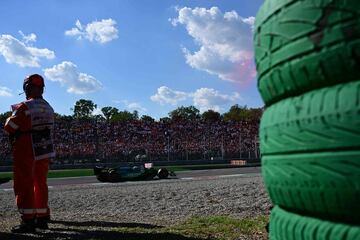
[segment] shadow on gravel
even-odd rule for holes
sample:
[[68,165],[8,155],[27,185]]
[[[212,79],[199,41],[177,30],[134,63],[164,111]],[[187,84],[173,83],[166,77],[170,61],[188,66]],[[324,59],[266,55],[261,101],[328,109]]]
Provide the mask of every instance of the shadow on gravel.
[[77,222],[65,221],[57,220],[53,220],[52,219],[51,224],[60,224],[66,226],[86,227],[100,227],[119,228],[140,228],[149,229],[162,228],[159,226],[149,224],[135,223],[123,223],[113,222],[95,221]]
[[[74,239],[81,240],[85,239],[104,240],[113,240],[117,239],[136,240],[142,239],[151,240],[203,240],[199,238],[186,237],[181,235],[169,233],[151,233],[121,232],[121,230],[117,231],[110,228],[130,228],[153,229],[161,229],[162,227],[150,224],[132,223],[123,223],[109,222],[95,221],[81,222],[59,221],[54,221],[49,225],[50,230],[38,231],[34,234],[16,234],[0,232],[0,240],[18,240],[27,239],[31,240],[38,239],[54,239],[58,240],[65,239]],[[105,229],[109,227],[109,231]]]

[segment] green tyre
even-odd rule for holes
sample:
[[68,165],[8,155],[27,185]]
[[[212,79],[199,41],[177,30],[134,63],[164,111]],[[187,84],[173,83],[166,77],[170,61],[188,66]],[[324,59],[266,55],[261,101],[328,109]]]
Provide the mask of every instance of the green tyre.
[[360,79],[360,1],[356,0],[267,0],[257,14],[254,33],[255,58],[258,76],[258,87],[264,102],[268,106],[280,100],[291,96],[295,96],[311,90]]
[[262,156],[262,174],[265,185],[271,199],[274,204],[294,212],[299,212],[317,217],[346,222],[360,224],[360,150],[354,151],[341,151],[314,153],[272,155]]
[[300,215],[295,213],[289,212],[283,209],[276,205],[271,212],[270,221],[270,240],[360,240],[360,226],[328,221],[316,218],[305,216]]
[[311,91],[300,96],[286,99],[274,104],[267,108],[263,114],[260,125],[260,148],[262,155],[306,152],[323,151],[331,151],[351,149],[360,149],[360,80],[355,82],[345,83],[334,86]]

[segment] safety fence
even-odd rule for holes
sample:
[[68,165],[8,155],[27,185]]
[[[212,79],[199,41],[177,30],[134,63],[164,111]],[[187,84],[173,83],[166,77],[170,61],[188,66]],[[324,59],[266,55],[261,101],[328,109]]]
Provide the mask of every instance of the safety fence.
[[[187,166],[196,165],[200,166],[203,165],[211,166],[228,165],[228,167],[243,167],[260,166],[260,159],[256,158],[244,159],[236,158],[238,159],[221,159],[205,160],[201,159],[191,160],[180,160],[162,161],[158,160],[152,161],[142,161],[144,160],[127,162],[125,161],[111,161],[108,159],[104,160],[96,159],[93,160],[83,159],[74,160],[72,163],[60,164],[55,162],[51,162],[50,167],[51,170],[60,169],[81,169],[92,168],[97,165],[106,166],[117,166],[122,165],[144,163],[151,162],[155,166]],[[12,170],[12,165],[4,165],[0,167],[0,172],[6,172]]]

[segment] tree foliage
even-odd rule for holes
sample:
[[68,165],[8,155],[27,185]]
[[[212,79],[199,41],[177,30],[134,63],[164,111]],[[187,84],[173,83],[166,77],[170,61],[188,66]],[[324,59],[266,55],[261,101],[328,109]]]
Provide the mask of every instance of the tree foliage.
[[[183,120],[192,121],[201,119],[205,121],[209,121],[214,122],[223,120],[226,121],[259,121],[263,112],[264,108],[247,108],[247,106],[240,106],[236,104],[229,109],[230,110],[222,115],[220,113],[213,110],[208,110],[200,114],[200,112],[195,106],[182,106],[168,113],[169,117],[160,118],[160,122],[168,123],[175,120]],[[56,113],[54,118],[70,122],[74,119],[92,119],[98,121],[104,121],[104,120],[116,122],[121,121],[139,120],[139,115],[138,111],[129,112],[128,110],[120,111],[116,107],[107,106],[100,109],[103,115],[92,115],[97,106],[92,100],[79,99],[75,104],[72,110],[74,115],[63,115]],[[12,114],[11,111],[0,114],[0,123],[5,123],[6,119]],[[148,115],[143,115],[140,121],[155,122],[155,119]]]
[[137,110],[134,110],[132,114],[133,116],[133,120],[138,120],[139,118],[139,114]]
[[56,113],[54,113],[55,120],[56,119],[58,119],[63,121],[67,121],[69,122],[73,120],[74,118],[73,116],[67,115],[63,115]]
[[7,118],[11,116],[12,112],[10,111],[0,114],[0,123],[4,124]]
[[205,121],[213,122],[220,121],[221,119],[221,115],[220,113],[210,109],[211,110],[206,111],[202,113],[201,118]]
[[91,118],[93,111],[96,109],[97,105],[92,102],[94,101],[89,100],[81,99],[76,102],[73,110],[74,112],[74,118],[80,119],[85,118]]
[[164,118],[160,118],[159,121],[163,123],[169,123],[171,120],[171,118],[167,117],[162,117]]
[[120,111],[114,115],[112,116],[111,121],[115,122],[128,121],[134,120],[138,120],[138,113],[139,112],[135,111],[132,113],[128,111],[124,110],[125,111]]
[[101,110],[104,116],[107,121],[111,120],[113,116],[117,114],[120,111],[117,108],[108,106],[106,107],[101,108]]
[[200,112],[196,107],[192,106],[188,106],[188,107],[181,106],[174,110],[169,113],[169,117],[173,120],[179,120],[177,119],[188,120],[193,120],[200,119],[201,115],[200,116]]
[[155,119],[148,115],[142,115],[141,120],[147,122],[155,122]]
[[228,112],[224,113],[223,116],[224,121],[248,121],[259,120],[261,116],[263,110],[260,108],[254,108],[248,109],[247,106],[239,106],[237,103],[230,108]]

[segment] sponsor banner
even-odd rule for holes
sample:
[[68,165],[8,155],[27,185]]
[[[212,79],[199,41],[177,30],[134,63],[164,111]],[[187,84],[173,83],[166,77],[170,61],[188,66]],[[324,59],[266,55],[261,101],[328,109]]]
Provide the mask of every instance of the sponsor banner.
[[230,163],[230,165],[242,166],[247,164],[247,161],[245,160],[231,160]]

